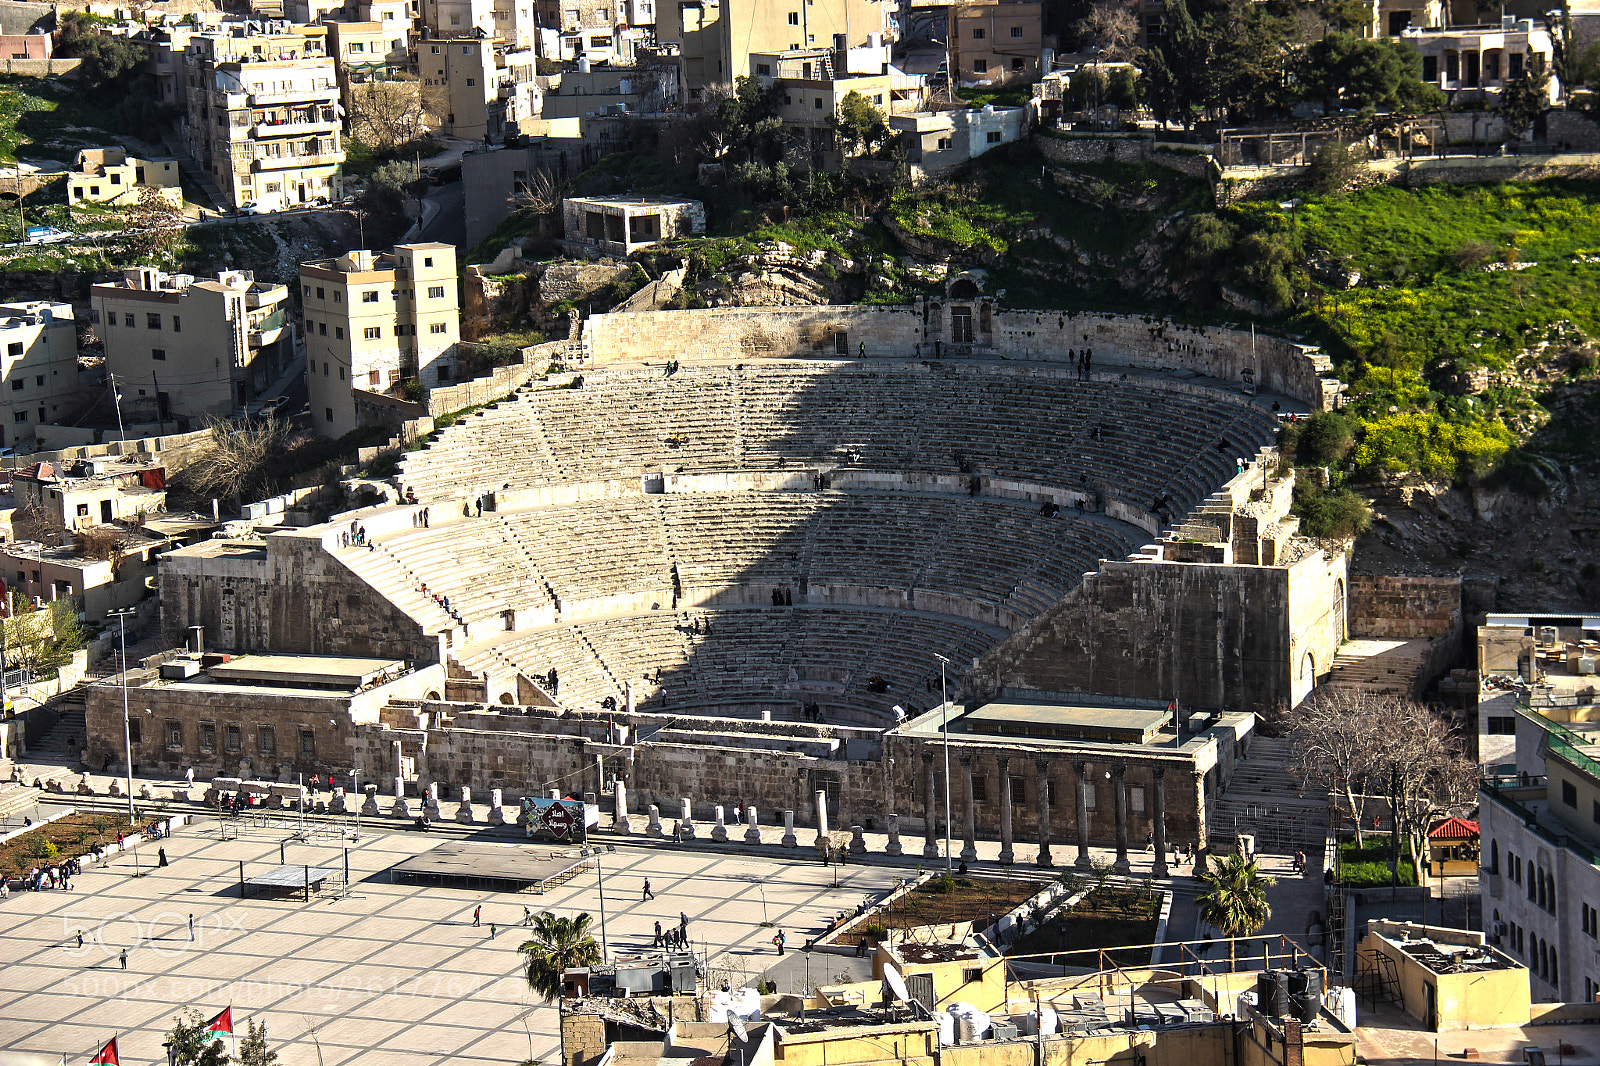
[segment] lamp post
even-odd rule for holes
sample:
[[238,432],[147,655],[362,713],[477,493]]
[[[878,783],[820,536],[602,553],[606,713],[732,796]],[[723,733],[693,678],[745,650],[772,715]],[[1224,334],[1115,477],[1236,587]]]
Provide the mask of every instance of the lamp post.
[[945,852],[947,876],[952,876],[951,809],[951,791],[948,726],[948,700],[946,678],[946,668],[950,661],[943,655],[934,652],[934,657],[939,661],[941,677],[941,728],[943,735],[943,750],[945,805]]
[[353,767],[351,773],[355,789],[355,826],[352,836],[352,840],[359,840],[361,806],[364,798],[361,793],[359,780],[361,773],[360,767]]
[[606,932],[606,915],[603,880],[603,871],[598,850],[594,856],[599,890],[599,898],[601,922],[601,933],[602,963],[608,961],[608,950]]
[[129,825],[136,825],[136,818],[133,799],[131,733],[129,721],[128,664],[126,654],[126,640],[125,623],[128,616],[135,613],[135,607],[129,607],[111,610],[108,614],[115,615],[119,622],[119,631],[121,678],[124,717],[125,765],[127,790]]

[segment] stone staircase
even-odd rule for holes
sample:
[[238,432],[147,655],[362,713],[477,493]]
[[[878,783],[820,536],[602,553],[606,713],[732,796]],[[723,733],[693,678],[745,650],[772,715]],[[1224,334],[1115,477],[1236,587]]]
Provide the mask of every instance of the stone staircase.
[[80,688],[63,693],[54,704],[59,718],[50,731],[29,747],[26,762],[58,764],[70,768],[78,765],[87,734],[85,696]]
[[1332,687],[1355,691],[1370,695],[1406,699],[1414,696],[1431,647],[1431,642],[1425,639],[1409,640],[1353,639],[1342,645],[1333,663],[1328,684]]
[[1230,849],[1237,833],[1255,833],[1257,851],[1286,856],[1302,849],[1309,856],[1321,854],[1328,826],[1327,797],[1320,789],[1301,790],[1291,769],[1292,755],[1288,740],[1255,735],[1251,741],[1249,756],[1236,765],[1226,793],[1216,798],[1208,821],[1213,852]]

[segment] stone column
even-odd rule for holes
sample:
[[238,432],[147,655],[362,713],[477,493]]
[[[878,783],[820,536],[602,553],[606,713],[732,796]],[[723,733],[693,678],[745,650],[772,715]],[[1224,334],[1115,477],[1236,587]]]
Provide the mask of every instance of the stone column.
[[468,824],[473,823],[474,818],[471,801],[471,791],[469,787],[463,785],[460,790],[460,802],[455,816],[458,823]]
[[424,802],[423,811],[430,820],[440,820],[441,816],[438,794],[438,783],[434,782],[429,784]]
[[626,713],[630,715],[634,714],[636,705],[633,684],[631,680],[624,682],[624,705]]
[[1152,877],[1168,877],[1169,871],[1165,857],[1166,849],[1164,781],[1165,768],[1158,766],[1154,771],[1152,785],[1152,813],[1153,841],[1155,854],[1152,872]]
[[403,750],[401,741],[397,740],[392,742],[392,748],[394,773],[397,777],[401,774],[402,758],[402,754]]
[[615,781],[614,794],[614,815],[613,830],[622,835],[629,835],[632,831],[631,822],[628,811],[627,787],[625,781],[620,777]]
[[1009,757],[1001,756],[997,760],[1000,779],[1000,796],[1001,800],[1000,821],[1000,837],[1001,845],[998,860],[1002,865],[1011,865],[1014,861],[1012,810],[1013,796],[1009,768]]
[[408,818],[412,817],[407,799],[405,797],[405,786],[403,778],[397,775],[394,779],[395,800],[391,813],[398,818]]
[[781,841],[782,846],[792,848],[797,846],[797,840],[795,832],[795,812],[791,809],[787,809],[782,812],[784,831]]
[[867,853],[867,847],[864,837],[864,827],[855,824],[851,829],[852,836],[849,846],[849,853],[855,855],[862,855]]
[[686,840],[692,840],[696,838],[695,827],[692,819],[691,802],[689,798],[680,798],[680,821],[683,828],[682,838]]
[[900,839],[900,828],[897,814],[887,814],[887,826],[888,840],[885,853],[890,856],[899,856],[904,852]]
[[747,844],[761,844],[761,838],[757,818],[757,808],[753,805],[748,805],[745,812],[747,827],[743,838]]
[[647,814],[648,822],[646,832],[646,836],[657,837],[664,835],[658,806],[650,803],[647,807]]
[[975,861],[977,857],[975,842],[975,806],[972,758],[970,754],[961,754],[959,758],[964,780],[965,823],[964,828],[964,841],[960,856],[961,860],[966,862]]
[[933,764],[934,759],[932,753],[924,752],[922,756],[925,782],[925,801],[924,805],[925,839],[922,855],[926,858],[936,858],[940,855],[937,843],[938,828],[936,812],[936,797]]
[[1194,863],[1190,875],[1197,879],[1208,871],[1209,839],[1207,828],[1205,790],[1205,772],[1194,772],[1193,779],[1197,834]]
[[595,760],[596,780],[597,784],[596,791],[597,796],[603,794],[605,789],[604,757],[600,754],[595,754]]
[[1128,813],[1127,790],[1125,780],[1125,764],[1118,762],[1111,767],[1115,822],[1115,837],[1117,857],[1113,867],[1116,872],[1125,874],[1129,872],[1131,867],[1128,854]]
[[721,843],[727,841],[727,831],[725,821],[725,812],[722,804],[714,807],[714,825],[711,832],[711,841]]
[[373,817],[378,816],[380,812],[376,798],[377,786],[373,784],[363,786],[365,797],[362,803],[361,813],[366,816]]
[[1077,856],[1074,865],[1080,868],[1088,868],[1092,866],[1092,860],[1089,853],[1089,828],[1088,799],[1090,786],[1088,780],[1088,763],[1076,762],[1073,765],[1076,793]]
[[814,846],[820,849],[828,838],[828,827],[827,794],[822,790],[817,790],[814,795],[816,812],[816,821],[817,831]]
[[1039,867],[1049,867],[1053,866],[1050,850],[1051,826],[1049,760],[1039,757],[1034,761],[1038,772],[1039,832],[1039,850],[1036,862]]

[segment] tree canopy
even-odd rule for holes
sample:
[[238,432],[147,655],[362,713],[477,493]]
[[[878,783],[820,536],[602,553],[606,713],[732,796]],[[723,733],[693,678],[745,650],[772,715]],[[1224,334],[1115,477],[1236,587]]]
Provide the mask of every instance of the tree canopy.
[[1443,98],[1437,89],[1421,82],[1422,58],[1416,50],[1401,42],[1360,37],[1351,32],[1334,32],[1307,47],[1296,66],[1297,77],[1308,98],[1320,99],[1329,112],[1344,109],[1402,108],[1443,104]]
[[530,988],[547,1002],[560,998],[563,973],[570,968],[599,965],[603,960],[601,950],[589,932],[592,915],[584,913],[568,918],[546,911],[534,916],[531,927],[531,937],[518,948],[524,959],[524,975]]

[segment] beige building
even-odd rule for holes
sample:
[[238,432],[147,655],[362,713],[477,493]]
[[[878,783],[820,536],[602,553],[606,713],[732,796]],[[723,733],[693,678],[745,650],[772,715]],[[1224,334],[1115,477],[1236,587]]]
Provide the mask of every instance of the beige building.
[[135,521],[142,515],[154,514],[165,509],[165,469],[160,467],[114,470],[102,463],[83,465],[71,472],[52,463],[37,463],[15,473],[12,480],[12,492],[18,512],[33,510],[46,526],[76,531],[121,520]]
[[985,86],[1037,80],[1041,73],[1043,44],[1042,29],[1042,6],[1039,0],[993,0],[986,2],[963,1],[950,6],[948,30],[949,63],[952,79],[962,86]]
[[68,175],[68,203],[99,202],[114,206],[130,206],[139,202],[143,188],[150,187],[157,189],[166,203],[179,210],[183,203],[178,163],[171,156],[144,160],[129,156],[123,147],[106,147],[80,150]]
[[567,198],[563,202],[564,231],[567,241],[608,255],[625,256],[640,248],[662,241],[705,233],[705,210],[702,202],[656,197],[611,198]]
[[[1554,43],[1547,28],[1531,19],[1517,19],[1507,16],[1500,26],[1427,29],[1406,29],[1398,38],[1418,51],[1422,59],[1422,81],[1438,86],[1455,100],[1495,100],[1504,88],[1530,70],[1554,70]],[[1561,88],[1558,77],[1550,77],[1545,91],[1551,105],[1559,98]]]
[[344,158],[339,111],[340,96],[335,60],[327,53],[327,27],[272,23],[227,24],[222,32],[194,36],[185,54],[187,90],[184,130],[188,152],[236,207],[251,202],[266,210],[279,210],[336,194],[335,177]]
[[78,355],[76,326],[70,304],[41,301],[0,304],[0,384],[0,446],[11,446],[34,437],[34,426],[53,421],[60,413],[61,405],[78,385]]
[[459,299],[454,246],[430,243],[398,246],[389,254],[357,249],[335,259],[302,264],[301,277],[310,412],[316,433],[336,438],[359,426],[353,390],[381,393],[407,380],[420,380],[427,388],[452,381],[459,330]]
[[195,422],[207,415],[224,415],[250,402],[287,368],[295,350],[284,310],[289,295],[285,286],[256,283],[250,271],[223,271],[213,280],[197,280],[191,275],[170,275],[148,266],[124,269],[122,280],[92,286],[90,318],[105,345],[107,371],[117,379],[123,416],[130,422],[173,420]]
[[886,118],[891,114],[914,111],[922,101],[924,78],[906,74],[888,63],[888,48],[879,44],[840,53],[830,48],[811,48],[773,53],[752,53],[749,57],[749,72],[766,84],[775,85],[781,92],[778,115],[785,127],[789,163],[800,167],[837,171],[845,158],[833,124],[847,96],[854,91]]
[[441,112],[439,130],[445,134],[471,140],[499,141],[509,132],[515,132],[519,122],[539,116],[541,94],[535,82],[535,56],[530,49],[508,49],[504,41],[491,38],[457,37],[424,39],[417,44],[417,63],[425,97],[438,99],[436,106]]
[[987,105],[981,109],[897,114],[889,116],[888,123],[904,144],[914,180],[944,174],[1001,145],[1022,139],[1028,133],[1028,108],[999,108]]
[[870,0],[731,0],[722,4],[667,4],[657,8],[656,35],[659,44],[679,47],[686,86],[693,93],[711,84],[729,82],[750,70],[749,56],[815,48],[842,50],[878,46],[890,39],[891,5]]

